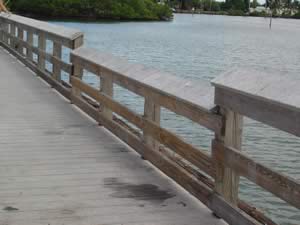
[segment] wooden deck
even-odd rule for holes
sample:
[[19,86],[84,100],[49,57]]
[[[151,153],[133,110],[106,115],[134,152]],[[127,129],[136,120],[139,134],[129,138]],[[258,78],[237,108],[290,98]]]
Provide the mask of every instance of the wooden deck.
[[1,71],[0,96],[0,225],[80,225],[129,224],[201,225],[216,225],[225,223],[213,216],[210,210],[151,165],[132,150],[97,124],[56,92],[0,47],[0,65]]

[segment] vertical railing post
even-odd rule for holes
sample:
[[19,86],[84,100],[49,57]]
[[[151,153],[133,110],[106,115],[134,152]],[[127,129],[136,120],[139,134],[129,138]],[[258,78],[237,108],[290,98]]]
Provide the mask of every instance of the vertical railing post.
[[11,33],[10,41],[10,45],[13,50],[15,50],[15,42],[16,32],[16,28],[14,24],[12,22],[10,25],[10,35]]
[[[149,120],[159,125],[160,123],[160,121],[161,107],[153,102],[150,98],[145,98],[144,113],[144,117]],[[144,140],[147,145],[151,148],[155,150],[158,150],[159,148],[159,143],[152,138],[147,132],[147,130],[146,128],[143,132]]]
[[[74,64],[72,68],[72,72],[71,76],[72,76],[81,80],[82,80],[83,74],[83,70],[82,66],[78,65],[79,64]],[[71,96],[70,101],[72,105],[75,101],[74,100],[74,98],[76,99],[77,98],[81,98],[81,93],[80,89],[79,89],[73,85],[71,91]]]
[[1,19],[0,20],[0,41],[5,43],[4,40],[4,33],[6,29],[5,28],[6,23]]
[[[100,76],[101,81],[100,84],[100,92],[110,97],[113,97],[113,79],[111,75],[106,74],[106,75],[102,77]],[[108,108],[102,105],[100,105],[100,112],[101,116],[103,116],[107,119],[111,120],[113,119],[113,115],[112,111]],[[100,122],[99,124],[101,124]]]
[[73,49],[73,50],[78,48],[83,45],[84,41],[84,36],[81,36],[79,37],[74,40],[73,41],[71,49]]
[[60,60],[61,60],[62,56],[62,45],[60,43],[54,42],[53,43],[53,56],[58,59],[53,64],[53,75],[54,79],[60,82],[61,80],[61,68],[59,62],[60,61],[57,61]]
[[[224,199],[236,206],[238,202],[239,180],[239,176],[238,172],[231,169],[227,167],[225,167],[223,163],[216,160],[216,155],[218,154],[217,150],[213,149],[212,148],[212,152],[215,164],[216,171],[215,184],[215,190],[224,197]],[[224,118],[224,133],[220,136],[215,137],[217,140],[223,142],[225,146],[234,148],[237,150],[241,150],[242,142],[242,137],[243,117],[239,114],[230,110],[226,109],[221,109],[221,112]]]
[[45,58],[44,54],[46,51],[46,41],[45,34],[42,32],[38,34],[38,47],[40,51],[39,55],[38,56],[38,68],[42,70],[45,70],[46,65],[45,62]]
[[23,45],[21,41],[25,40],[24,39],[24,33],[22,28],[18,27],[18,40],[19,38],[18,43],[18,50],[17,48],[18,52],[22,55],[24,55],[23,50]]
[[33,44],[33,32],[29,30],[27,30],[27,39],[28,47],[26,51],[27,55],[27,59],[29,59],[29,61],[33,61],[33,54],[32,50]]
[[9,33],[9,25],[5,22],[3,20],[2,26],[1,24],[2,32],[2,39],[3,43],[7,44],[8,46],[8,38],[7,34]]

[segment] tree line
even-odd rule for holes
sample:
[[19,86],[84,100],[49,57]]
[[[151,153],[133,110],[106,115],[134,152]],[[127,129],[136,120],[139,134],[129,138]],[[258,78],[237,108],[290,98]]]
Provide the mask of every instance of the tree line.
[[244,10],[248,7],[249,3],[249,0],[227,0],[223,1],[209,0],[166,0],[167,4],[168,4],[172,7],[184,10],[188,10],[192,8],[199,9],[201,9],[205,11],[209,11],[209,10],[213,11],[217,11],[222,10],[224,11],[232,9],[239,10]]
[[168,5],[158,4],[156,0],[10,0],[9,5],[11,11],[26,15],[38,17],[68,18],[77,18],[100,19],[109,19],[132,20],[166,20],[172,18],[172,12]]
[[[230,14],[235,14],[247,15],[245,14],[252,15],[249,11],[250,8],[255,8],[258,6],[263,6],[269,8],[273,11],[273,15],[284,16],[288,17],[293,15],[295,17],[300,18],[300,0],[265,0],[265,4],[259,4],[257,0],[226,0],[222,2],[214,0],[164,0],[170,7],[182,10],[190,10],[193,8],[196,10],[216,12],[226,12]],[[258,15],[260,14],[254,11],[253,15]],[[261,15],[266,16],[264,12],[262,12]]]
[[[256,0],[226,0],[223,2],[215,0],[9,0],[9,8],[14,12],[25,15],[35,17],[56,18],[101,19],[134,20],[168,20],[172,18],[172,8],[183,10],[190,10],[193,8],[198,11],[210,13],[233,15],[238,15],[269,16],[266,12],[249,11],[250,7],[255,8],[260,5]],[[272,14],[274,16],[291,17],[300,18],[300,0],[266,0],[263,6],[271,8]]]

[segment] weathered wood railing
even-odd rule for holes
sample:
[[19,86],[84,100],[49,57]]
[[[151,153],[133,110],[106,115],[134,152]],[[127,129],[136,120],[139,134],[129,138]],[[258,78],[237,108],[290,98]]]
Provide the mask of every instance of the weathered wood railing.
[[[261,213],[238,198],[239,176],[245,177],[295,207],[300,209],[300,186],[299,181],[283,175],[251,159],[241,152],[243,116],[247,116],[300,137],[300,100],[299,78],[291,82],[287,78],[275,77],[274,81],[281,81],[280,86],[266,75],[258,72],[245,73],[240,71],[228,73],[213,81],[214,88],[209,84],[198,83],[180,79],[143,66],[131,64],[126,61],[108,54],[103,54],[89,48],[79,48],[71,52],[71,65],[61,61],[61,44],[73,49],[81,45],[83,36],[80,32],[57,27],[41,22],[13,15],[9,16],[1,14],[0,18],[1,26],[1,44],[68,98],[73,103],[130,146],[166,174],[209,207],[216,215],[221,217],[230,224],[267,224],[271,225],[276,224]],[[212,142],[212,156],[192,145],[160,125],[160,113],[162,107],[191,120],[207,128],[215,133],[215,138]],[[144,98],[144,114],[140,115],[114,99],[114,83]],[[83,80],[84,71],[92,72],[100,78],[99,89],[92,87]],[[72,75],[70,80],[72,87],[68,88],[61,85],[59,74],[60,69],[64,69]],[[45,50],[45,39],[53,40],[54,44],[54,52],[50,56]],[[48,60],[54,64],[53,72],[46,71],[44,60]],[[32,34],[39,35],[39,47],[33,47]],[[38,64],[34,63],[32,57],[32,51],[39,55]],[[137,132],[126,121],[136,126],[142,132]],[[27,40],[22,39],[24,29],[27,31]],[[14,31],[17,26],[19,31],[17,37]],[[22,47],[27,49],[26,54],[22,51]],[[287,95],[285,90],[289,90],[291,94]]]
[[[110,55],[98,53],[93,49],[81,48],[72,52],[71,59],[75,69],[71,82],[73,87],[72,102],[80,107],[116,135],[136,150],[155,165],[202,201],[216,213],[231,224],[256,224],[253,220],[234,207],[239,206],[245,211],[249,212],[249,207],[238,199],[239,176],[242,175],[295,207],[299,208],[299,182],[276,172],[252,160],[241,152],[242,126],[242,117],[240,113],[274,126],[297,135],[299,131],[299,123],[295,124],[291,121],[299,120],[300,116],[295,107],[293,117],[286,119],[284,114],[280,114],[280,118],[276,118],[276,123],[285,122],[280,126],[268,121],[273,119],[273,111],[269,110],[265,120],[254,116],[249,112],[257,109],[257,114],[266,113],[259,105],[266,107],[266,103],[257,96],[248,102],[254,101],[255,105],[248,105],[242,107],[243,111],[239,110],[237,106],[232,103],[239,95],[226,91],[226,82],[221,86],[219,78],[213,82],[216,87],[215,102],[217,106],[212,104],[214,100],[213,88],[201,83],[185,81],[142,66],[133,65]],[[212,146],[212,158],[203,151],[187,143],[176,135],[160,126],[160,107],[166,108],[195,122],[215,132],[216,136]],[[113,99],[113,87],[114,83],[145,98],[144,115],[139,115]],[[115,113],[142,130],[144,134],[143,138],[138,136],[113,120],[112,113]],[[101,85],[100,91],[86,84],[82,79],[83,69],[99,76]],[[191,174],[195,173],[190,165],[185,164],[184,169],[178,165],[183,163],[183,159],[213,178],[215,182],[214,189],[207,179],[203,182]],[[90,106],[83,98],[87,95],[99,104],[100,111]],[[240,73],[236,73],[235,80],[246,80]],[[273,224],[266,219],[260,216],[261,222]],[[235,104],[245,104],[243,100],[236,100]],[[260,80],[269,76],[263,75]],[[226,81],[227,75],[222,79]],[[286,127],[289,121],[290,126]],[[243,89],[239,89],[242,94]],[[283,109],[278,109],[281,113]]]
[[[54,87],[60,89],[62,94],[68,95],[69,91],[62,85],[61,76],[63,70],[68,74],[72,74],[72,65],[62,58],[63,51],[63,47],[73,50],[79,47],[83,44],[83,33],[79,31],[72,29],[60,27],[44,22],[12,14],[0,13],[0,38],[2,46],[18,57],[25,65],[49,82]],[[46,65],[52,65],[52,68],[48,69]]]
[[300,137],[300,99],[299,78],[273,74],[273,75],[256,71],[244,71],[240,70],[227,73],[217,78],[212,82],[215,87],[215,103],[227,114],[225,129],[229,129],[231,134],[227,135],[225,130],[225,139],[217,138],[213,141],[213,145],[212,149],[216,165],[216,169],[220,171],[216,177],[216,186],[220,192],[233,201],[237,193],[228,193],[224,184],[228,179],[224,180],[224,169],[231,173],[232,187],[238,183],[238,175],[245,177],[293,206],[300,209],[300,186],[299,181],[281,174],[251,159],[243,153],[239,152],[241,145],[241,127],[242,116],[246,116],[294,135]]

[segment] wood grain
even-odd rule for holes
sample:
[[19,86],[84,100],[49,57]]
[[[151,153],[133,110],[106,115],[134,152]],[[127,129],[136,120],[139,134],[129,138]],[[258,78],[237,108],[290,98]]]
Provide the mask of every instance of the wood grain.
[[[49,53],[48,53],[44,50],[43,50],[38,47],[33,46],[33,36],[28,36],[31,38],[27,41],[25,41],[12,36],[9,34],[5,34],[3,35],[7,36],[13,40],[15,41],[13,42],[19,43],[23,46],[28,49],[29,54],[31,55],[31,60],[32,58],[32,53],[34,53],[53,64],[53,65],[57,65],[62,70],[70,74],[71,74],[72,70],[72,65],[68,63],[63,61],[59,55],[59,54],[57,56],[55,51],[53,55]],[[28,55],[28,57],[30,61],[30,57]],[[58,51],[57,53],[59,53],[59,48]]]
[[[155,104],[151,99],[146,98],[145,100],[144,107],[144,118],[155,123],[159,126],[160,126],[160,116],[161,110],[160,106]],[[146,128],[143,132],[143,137],[146,144],[150,146],[150,148],[154,149],[158,151],[159,150],[159,146],[160,144],[153,139],[151,135],[147,133],[147,129]]]
[[[221,194],[226,200],[232,204],[237,205],[238,201],[239,185],[239,174],[226,165],[219,162],[216,157],[219,154],[218,149],[215,149],[213,144],[212,149],[212,155],[216,170],[215,188],[217,192]],[[226,146],[235,148],[237,150],[241,151],[242,141],[243,117],[237,113],[227,109],[220,109],[221,112],[224,118],[225,122],[225,131],[224,135],[216,137]]]
[[[159,152],[151,149],[146,145],[137,137],[131,133],[121,126],[110,120],[108,120],[104,117],[100,117],[101,123],[114,134],[134,149],[140,154],[145,156],[149,161],[163,172],[174,180],[202,202],[219,215],[222,215],[222,218],[230,224],[235,225],[245,224],[250,225],[259,225],[256,221],[237,208],[233,206],[228,203],[220,196],[214,192],[207,186],[175,163]],[[95,114],[98,111],[81,99],[76,98],[75,102],[76,101],[80,106],[83,111],[88,112],[94,111]]]
[[[18,37],[17,35],[18,39],[23,40],[24,39],[24,35],[23,30],[22,28],[18,27]],[[21,55],[25,54],[23,52],[23,47],[22,43],[18,43],[18,50]]]
[[27,56],[26,56],[29,61],[31,62],[33,59],[33,52],[31,46],[33,46],[33,34],[32,32],[28,32],[27,30],[27,38],[26,43],[29,45],[25,45],[25,47],[27,50]]
[[238,70],[236,71],[229,72],[213,81],[213,83],[216,87],[215,100],[216,104],[244,115],[253,119],[300,137],[300,90],[299,92],[300,81],[299,77],[290,76],[285,74],[278,74],[274,73],[270,74],[259,71],[251,71]]
[[[100,92],[107,96],[111,97],[112,99],[113,95],[113,82],[112,77],[103,77],[102,79],[101,77],[100,88]],[[100,114],[101,114],[105,117],[110,120],[112,120],[113,116],[112,110],[108,107],[105,105],[101,105],[101,102],[100,104]]]
[[262,187],[288,203],[296,207],[296,208],[300,208],[300,186],[299,181],[293,179],[287,176],[281,174],[261,164],[256,162],[240,152],[232,148],[224,146],[223,144],[217,141],[213,141],[213,148],[215,148],[217,153],[216,158],[217,161],[234,170],[239,174],[247,178],[256,184]]
[[77,89],[83,92],[99,102],[109,108],[114,112],[118,114],[141,129],[147,132],[147,134],[160,143],[167,146],[181,156],[192,163],[196,166],[210,175],[214,174],[212,167],[210,158],[204,151],[197,148],[187,143],[179,137],[167,130],[161,127],[156,123],[141,116],[136,114],[126,107],[115,101],[111,98],[103,94],[99,93],[99,91],[84,83],[79,79],[72,77],[71,80],[72,85]]
[[[137,94],[150,99],[156,104],[168,109],[214,131],[220,134],[222,127],[222,120],[220,116],[212,112],[214,108],[213,99],[213,89],[211,89],[210,84],[207,84],[199,82],[192,82],[180,79],[170,75],[151,69],[146,68],[140,65],[131,64],[124,60],[106,53],[100,53],[93,49],[88,49],[82,47],[72,52],[71,57],[72,64],[84,64],[86,69],[92,72],[100,71],[99,76],[112,76],[113,82]],[[172,86],[168,85],[172,81]]]
[[60,82],[61,80],[61,70],[62,52],[62,45],[60,43],[54,42],[53,45],[53,58],[55,59],[54,62],[52,60],[53,68],[53,75],[54,79]]

